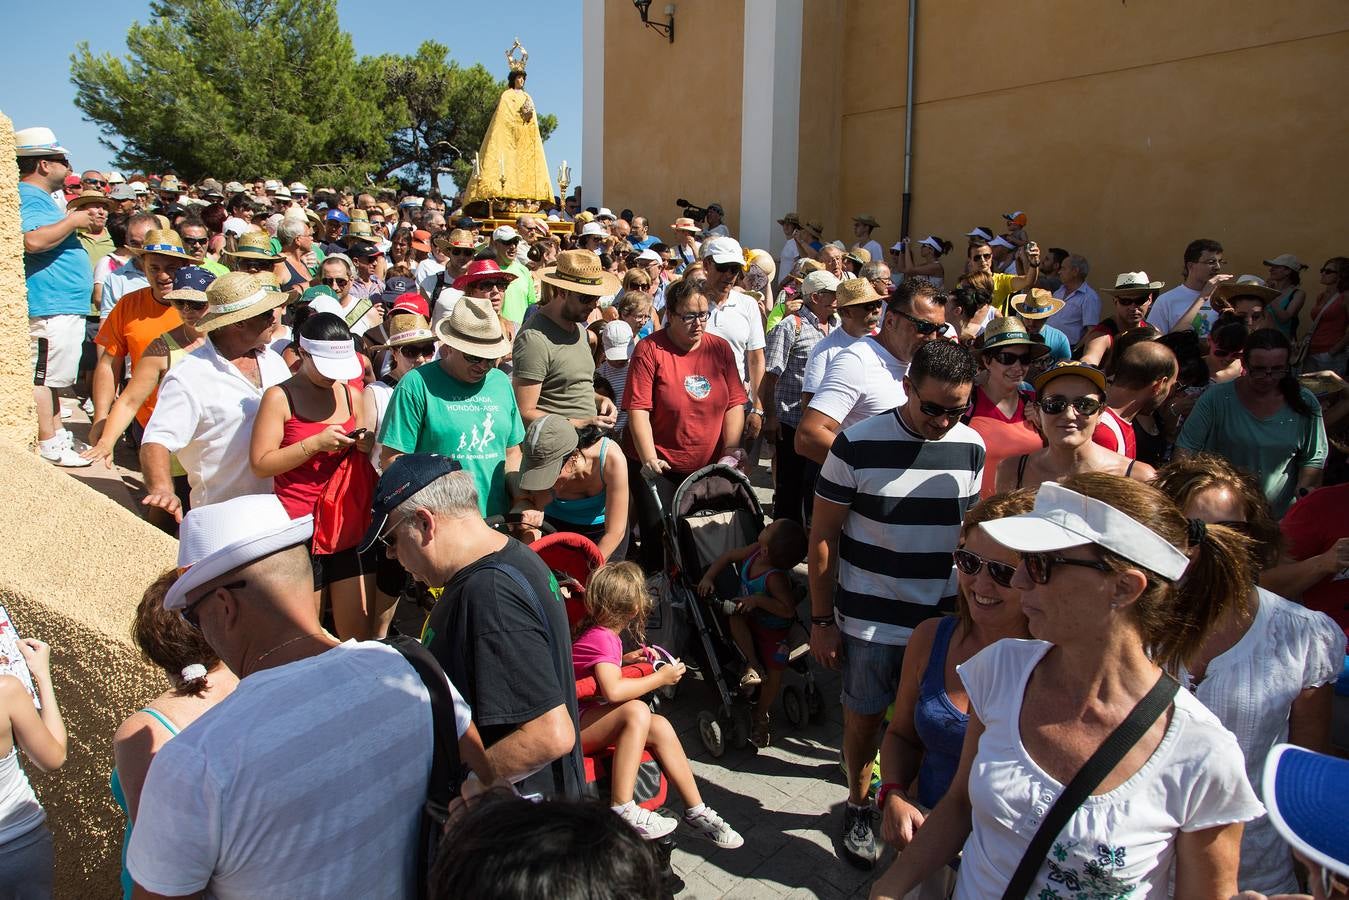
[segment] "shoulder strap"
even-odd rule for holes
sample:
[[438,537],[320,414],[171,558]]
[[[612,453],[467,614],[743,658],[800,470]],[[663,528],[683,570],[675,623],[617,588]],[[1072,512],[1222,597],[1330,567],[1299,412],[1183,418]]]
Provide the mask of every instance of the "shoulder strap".
[[[1135,464],[1137,460],[1131,458],[1124,474],[1126,478],[1130,477]],[[1123,445],[1121,442],[1121,449],[1123,449]]]
[[147,706],[139,711],[146,713],[156,720],[175,737],[181,730],[169,720],[164,714],[159,711]]
[[373,303],[367,298],[360,298],[352,309],[345,314],[344,319],[345,323],[350,327],[359,322],[372,307]]
[[286,382],[281,382],[276,385],[280,390],[284,396],[287,404],[287,411],[292,417],[294,414],[295,406],[291,392]]
[[1080,806],[1167,709],[1178,691],[1179,683],[1163,671],[1154,685],[1081,768],[1048,812],[1029,844],[1003,896],[1003,900],[1024,900],[1037,874],[1047,858],[1051,845]]
[[1029,459],[1029,454],[1025,454],[1020,457],[1017,470],[1017,480],[1016,487],[1018,488],[1022,487],[1022,484],[1026,467]]

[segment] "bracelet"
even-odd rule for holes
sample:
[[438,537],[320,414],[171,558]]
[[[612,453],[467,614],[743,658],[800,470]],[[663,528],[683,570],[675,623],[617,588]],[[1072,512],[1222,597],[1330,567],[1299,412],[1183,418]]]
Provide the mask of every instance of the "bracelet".
[[834,618],[831,614],[826,616],[811,616],[811,624],[815,626],[826,627],[833,627],[836,623]]
[[764,412],[762,409],[752,408],[748,414],[758,416],[762,418],[764,416]]
[[881,785],[877,793],[876,805],[878,809],[883,809],[888,793],[902,788],[901,784],[893,782],[886,782]]

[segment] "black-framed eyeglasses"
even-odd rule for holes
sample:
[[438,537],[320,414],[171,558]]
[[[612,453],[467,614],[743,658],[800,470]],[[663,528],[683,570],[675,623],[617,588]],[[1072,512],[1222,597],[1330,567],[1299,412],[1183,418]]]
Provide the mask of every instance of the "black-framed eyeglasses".
[[1281,366],[1248,366],[1245,370],[1250,376],[1258,378],[1281,378],[1287,375],[1290,371],[1290,367],[1286,365]]
[[700,322],[707,322],[710,318],[710,312],[704,311],[704,312],[680,314],[675,316],[686,325],[690,325]]
[[403,345],[398,348],[399,353],[408,358],[429,357],[435,353],[435,344],[431,342],[423,343]]
[[237,581],[214,587],[180,610],[180,617],[194,630],[200,631],[200,623],[196,608],[215,594],[217,590],[239,590],[247,586],[247,580],[239,580]]
[[1008,351],[997,351],[992,354],[992,359],[1004,366],[1012,366],[1016,365],[1029,366],[1036,358],[1034,354],[1028,352],[1019,354]]
[[325,277],[320,279],[320,281],[323,285],[332,286],[345,287],[350,283],[350,279],[337,277]]
[[1111,572],[1111,567],[1102,560],[1084,560],[1074,559],[1048,552],[1022,553],[1022,561],[1031,580],[1037,584],[1043,585],[1048,583],[1052,576],[1054,566],[1061,564],[1093,569],[1104,572]]
[[1060,415],[1070,406],[1078,413],[1083,416],[1092,416],[1099,412],[1104,405],[1103,401],[1096,397],[1088,395],[1070,399],[1059,396],[1042,398],[1037,401],[1039,408],[1048,415]]
[[895,312],[912,324],[916,332],[921,336],[927,336],[943,330],[945,326],[943,323],[937,323],[918,318],[906,312],[896,309]]
[[723,263],[714,263],[713,265],[716,271],[723,274],[734,272],[739,273],[743,272],[745,268],[743,264],[739,262],[725,262]]
[[964,548],[960,548],[953,551],[954,562],[959,571],[968,576],[976,576],[986,564],[988,573],[995,583],[1003,587],[1010,587],[1015,572],[1016,566],[984,558]]
[[946,407],[930,401],[924,401],[919,398],[919,410],[925,416],[931,418],[959,418],[964,416],[972,406],[970,402],[958,407]]

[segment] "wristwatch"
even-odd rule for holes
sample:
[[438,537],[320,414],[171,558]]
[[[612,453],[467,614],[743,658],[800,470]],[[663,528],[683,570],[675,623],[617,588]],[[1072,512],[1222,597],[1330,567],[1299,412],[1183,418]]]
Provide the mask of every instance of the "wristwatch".
[[820,616],[811,616],[811,623],[813,626],[828,627],[833,627],[836,623],[834,618],[832,615]]
[[764,415],[764,410],[756,408],[751,408],[748,413],[750,415],[756,415],[762,418]]

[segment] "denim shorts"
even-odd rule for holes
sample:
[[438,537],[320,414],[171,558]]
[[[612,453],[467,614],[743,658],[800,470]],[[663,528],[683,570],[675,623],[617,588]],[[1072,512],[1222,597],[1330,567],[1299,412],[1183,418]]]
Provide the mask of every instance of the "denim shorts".
[[842,702],[847,709],[862,715],[882,714],[894,701],[899,681],[905,647],[862,640],[846,634],[841,634],[843,655],[842,668]]

